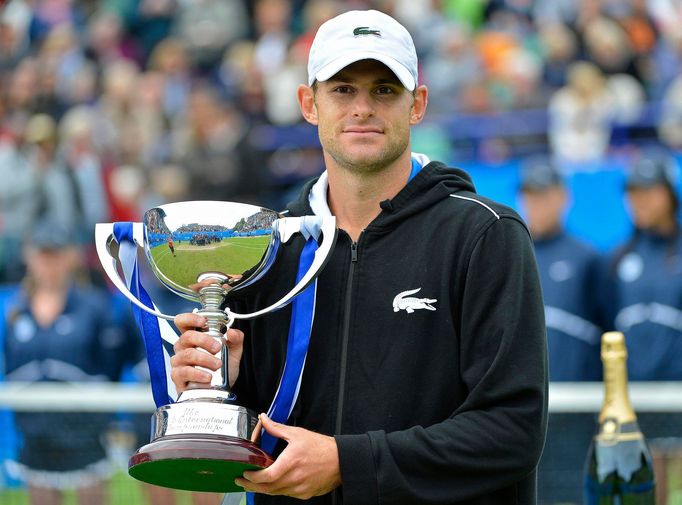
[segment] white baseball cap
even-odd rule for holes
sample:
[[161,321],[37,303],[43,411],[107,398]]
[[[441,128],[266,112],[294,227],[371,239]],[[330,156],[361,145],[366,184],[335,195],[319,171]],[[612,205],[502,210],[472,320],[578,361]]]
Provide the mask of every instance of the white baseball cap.
[[413,40],[407,29],[390,16],[375,10],[367,11],[349,11],[339,15],[323,23],[318,30],[310,50],[308,64],[308,84],[312,85],[316,80],[325,81],[350,64],[365,59],[373,59],[381,62],[391,69],[408,91],[414,90],[418,82],[417,57]]

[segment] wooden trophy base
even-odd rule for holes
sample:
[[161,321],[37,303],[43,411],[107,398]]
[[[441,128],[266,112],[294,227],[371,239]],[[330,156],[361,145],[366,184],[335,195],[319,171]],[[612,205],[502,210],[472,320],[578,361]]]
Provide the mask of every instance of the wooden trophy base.
[[273,463],[273,459],[252,442],[239,438],[204,434],[202,435],[171,435],[163,437],[143,446],[130,458],[128,466],[130,475],[138,480],[163,487],[193,491],[230,493],[244,491],[234,483],[235,479],[242,476],[244,471],[266,468]]

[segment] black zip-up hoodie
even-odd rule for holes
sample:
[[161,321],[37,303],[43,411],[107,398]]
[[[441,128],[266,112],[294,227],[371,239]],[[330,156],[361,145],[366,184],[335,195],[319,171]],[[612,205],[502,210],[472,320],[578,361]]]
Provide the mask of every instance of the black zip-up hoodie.
[[[546,344],[542,299],[531,240],[524,224],[513,210],[477,195],[468,174],[433,161],[421,170],[393,199],[381,203],[382,212],[362,233],[356,244],[341,230],[331,258],[319,278],[312,335],[298,400],[287,423],[334,436],[339,450],[342,484],[334,493],[312,499],[308,503],[365,505],[390,504],[535,505],[535,470],[545,438],[547,385]],[[266,411],[273,399],[284,364],[291,309],[287,308],[241,325],[247,335],[241,373],[235,386],[238,402],[259,412]],[[235,300],[236,308],[257,309],[277,299],[292,287],[303,240],[284,245],[281,256],[261,284],[247,289]],[[313,214],[307,199],[314,180],[303,189],[299,200],[289,205],[290,216]],[[256,504],[300,504],[293,498],[257,496]]]

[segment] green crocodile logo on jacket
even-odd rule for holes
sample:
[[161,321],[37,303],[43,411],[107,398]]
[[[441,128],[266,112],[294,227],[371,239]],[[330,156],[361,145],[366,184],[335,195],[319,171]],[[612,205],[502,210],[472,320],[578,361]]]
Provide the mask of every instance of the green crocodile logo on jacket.
[[362,27],[356,27],[353,31],[354,36],[367,35],[375,35],[381,37],[381,34],[379,30],[374,30],[369,28],[369,27],[364,26]]

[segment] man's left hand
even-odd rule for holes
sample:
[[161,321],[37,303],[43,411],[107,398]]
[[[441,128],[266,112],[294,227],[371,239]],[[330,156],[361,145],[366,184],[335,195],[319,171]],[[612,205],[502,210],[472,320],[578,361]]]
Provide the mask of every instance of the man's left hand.
[[243,478],[237,478],[235,482],[247,491],[272,495],[285,495],[300,499],[306,499],[328,493],[340,485],[341,481],[337,446],[333,437],[323,435],[301,428],[287,426],[273,421],[262,413],[259,419],[266,432],[289,443],[273,464],[269,467],[261,470],[244,472]]

